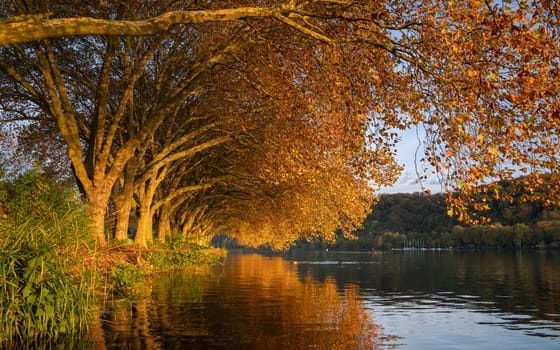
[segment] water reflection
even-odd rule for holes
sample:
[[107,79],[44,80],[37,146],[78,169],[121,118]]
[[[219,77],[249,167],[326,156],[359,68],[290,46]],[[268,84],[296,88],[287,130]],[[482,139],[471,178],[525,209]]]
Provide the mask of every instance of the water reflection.
[[[296,252],[283,258],[254,255],[230,255],[222,266],[210,269],[156,277],[148,292],[149,297],[127,307],[117,304],[108,305],[107,311],[91,332],[98,349],[364,349],[397,345],[407,349],[485,349],[489,348],[530,349],[560,348],[560,252],[487,253],[472,253],[411,251],[381,254],[337,252]],[[385,334],[394,334],[400,337],[384,337],[380,330],[382,325]]]
[[305,261],[321,260],[328,261],[344,260],[343,266],[316,264],[309,263],[298,266],[301,275],[312,275],[318,280],[334,277],[340,285],[353,281],[358,284],[367,308],[375,312],[376,321],[383,325],[388,332],[404,337],[399,342],[410,348],[447,349],[451,347],[476,348],[560,348],[560,252],[493,252],[471,253],[420,251],[387,253],[381,256],[366,254],[331,252],[321,252],[307,253],[299,258]]
[[348,283],[339,289],[334,277],[326,277],[320,283],[310,275],[300,278],[296,266],[281,258],[269,258],[257,255],[229,256],[221,267],[195,273],[191,271],[155,278],[148,297],[126,307],[121,304],[109,305],[101,324],[102,332],[96,332],[98,349],[301,349],[306,348],[329,349],[372,349],[379,345],[382,339],[380,329],[373,321],[360,298],[356,284]]

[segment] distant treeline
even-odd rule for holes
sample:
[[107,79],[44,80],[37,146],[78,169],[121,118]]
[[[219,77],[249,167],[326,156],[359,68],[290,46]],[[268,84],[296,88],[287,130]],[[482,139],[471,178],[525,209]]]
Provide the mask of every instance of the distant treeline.
[[356,232],[358,240],[347,240],[341,237],[333,246],[320,241],[315,241],[310,243],[298,242],[298,246],[302,247],[348,249],[354,250],[375,248],[382,250],[396,248],[464,248],[468,249],[489,248],[560,248],[560,208],[556,206],[544,207],[540,204],[520,199],[523,195],[516,195],[512,202],[494,201],[490,204],[490,210],[483,214],[491,219],[491,223],[484,225],[467,225],[448,215],[444,195],[427,195],[423,193],[383,194],[378,203],[372,208],[372,212],[365,221],[362,229]]

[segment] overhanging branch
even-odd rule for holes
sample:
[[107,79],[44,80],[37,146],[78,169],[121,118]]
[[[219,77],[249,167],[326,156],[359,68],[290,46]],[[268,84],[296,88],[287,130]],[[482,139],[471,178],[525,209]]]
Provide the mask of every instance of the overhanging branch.
[[183,11],[171,11],[156,17],[144,20],[115,20],[87,17],[65,18],[49,18],[44,14],[13,17],[3,19],[0,23],[0,45],[7,45],[52,38],[88,35],[124,36],[148,36],[164,32],[174,25],[179,24],[188,24],[212,22],[228,22],[242,20],[248,18],[275,18],[291,26],[305,34],[326,42],[330,41],[327,37],[299,23],[287,18],[290,12],[295,11],[295,5],[291,3],[278,6],[265,8],[253,7],[246,7],[230,9]]

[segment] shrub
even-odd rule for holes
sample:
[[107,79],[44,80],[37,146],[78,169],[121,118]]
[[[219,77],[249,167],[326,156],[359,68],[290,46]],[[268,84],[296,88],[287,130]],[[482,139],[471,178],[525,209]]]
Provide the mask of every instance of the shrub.
[[113,295],[121,297],[132,298],[136,297],[139,288],[145,281],[146,273],[140,268],[133,265],[129,265],[119,262],[118,262],[110,268],[107,272],[108,279],[107,284],[110,288],[110,291]]
[[189,241],[179,234],[172,234],[167,237],[166,242],[163,246],[150,252],[146,255],[146,259],[153,269],[158,270],[178,269],[195,265],[214,264],[223,256],[225,251],[216,249],[210,249],[207,247],[198,245]]

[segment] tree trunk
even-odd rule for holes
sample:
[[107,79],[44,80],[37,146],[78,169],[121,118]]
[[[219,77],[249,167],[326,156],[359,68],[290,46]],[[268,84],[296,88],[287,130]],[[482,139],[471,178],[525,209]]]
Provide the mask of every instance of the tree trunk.
[[190,216],[187,220],[183,225],[181,232],[181,233],[185,239],[188,239],[191,235],[193,230],[194,220],[194,216]]
[[115,238],[116,241],[127,241],[128,237],[129,228],[131,211],[131,201],[123,198],[123,200],[115,201],[116,208],[117,210],[116,215]]
[[147,244],[152,242],[153,236],[153,215],[150,209],[150,205],[145,203],[141,203],[139,214],[138,224],[136,234],[134,241],[135,245],[142,248],[145,248],[149,245]]
[[115,239],[118,241],[126,241],[128,238],[128,234],[131,228],[130,225],[130,217],[132,206],[132,198],[134,191],[134,178],[128,177],[128,165],[124,175],[125,177],[122,192],[113,196],[113,200],[115,204],[117,213],[115,232]]
[[195,224],[196,220],[202,208],[198,207],[190,211],[186,220],[183,220],[184,222],[182,229],[182,235],[187,239],[192,238],[194,235],[193,230],[194,232]]
[[206,247],[210,246],[211,240],[211,229],[207,228],[200,228],[198,231],[198,235],[196,241],[198,245]]
[[158,224],[158,241],[164,243],[167,235],[168,235],[171,229],[170,216],[169,209],[169,205],[165,204],[160,207],[160,212]]
[[93,225],[93,230],[92,234],[98,246],[102,247],[106,245],[105,230],[105,217],[107,205],[107,199],[103,199],[101,195],[93,195],[89,197],[89,204],[88,208],[91,218]]

